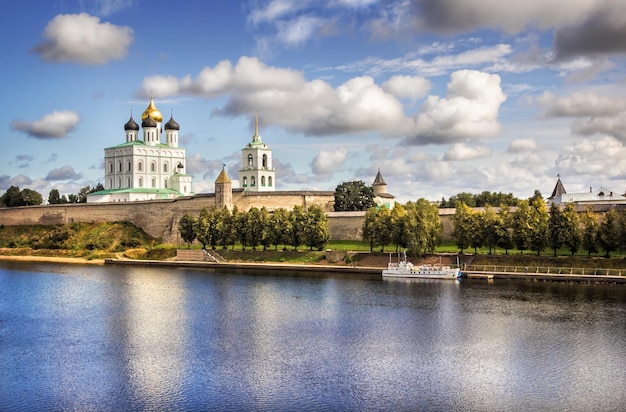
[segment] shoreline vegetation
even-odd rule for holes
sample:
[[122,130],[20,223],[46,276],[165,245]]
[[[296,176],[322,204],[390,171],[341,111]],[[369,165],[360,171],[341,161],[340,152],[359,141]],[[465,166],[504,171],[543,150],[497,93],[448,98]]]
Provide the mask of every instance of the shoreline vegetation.
[[[150,238],[141,230],[130,224],[121,222],[67,225],[59,226],[22,226],[16,227],[0,226],[0,260],[92,264],[120,263],[155,264],[166,261],[169,266],[181,262],[176,259],[177,249],[188,249],[187,245],[169,245]],[[436,248],[435,253],[422,258],[408,257],[415,264],[456,264],[457,257],[464,273],[513,273],[517,275],[548,274],[554,278],[569,275],[599,278],[614,278],[618,281],[626,280],[626,257],[615,255],[611,258],[596,256],[589,257],[580,255],[570,256],[565,251],[557,256],[548,255],[522,254],[518,251],[511,251],[507,254],[491,254],[484,253],[459,254],[459,249],[450,243]],[[218,248],[214,251],[224,259],[225,266],[238,267],[264,266],[269,268],[288,265],[294,269],[307,267],[320,268],[338,268],[342,271],[369,272],[384,269],[390,260],[395,261],[398,257],[393,246],[371,252],[366,242],[354,241],[328,241],[324,252],[302,247],[297,250],[278,247],[267,250],[244,248],[240,245],[226,249]],[[339,252],[334,259],[328,259],[328,250]],[[191,249],[200,249],[200,245],[194,244]]]

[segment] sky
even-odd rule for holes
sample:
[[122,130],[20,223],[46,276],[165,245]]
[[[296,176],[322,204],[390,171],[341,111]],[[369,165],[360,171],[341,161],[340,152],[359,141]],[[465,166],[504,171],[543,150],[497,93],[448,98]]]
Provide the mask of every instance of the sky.
[[46,200],[51,189],[68,195],[104,182],[103,149],[126,142],[123,126],[131,116],[139,123],[152,95],[166,122],[172,115],[180,126],[180,146],[187,149],[187,173],[192,174],[194,193],[214,193],[214,183],[223,165],[236,186],[242,150],[254,134],[255,113],[259,115],[259,134],[272,150],[277,190],[333,190],[342,182],[360,180],[371,185],[378,169],[399,203],[425,198],[434,201],[460,193],[501,192],[528,199],[537,190],[549,197],[559,175],[568,193],[603,187],[623,194],[626,190],[626,0],[334,0],[169,1],[155,0],[3,0],[0,28],[3,55],[0,118],[2,129],[0,193],[12,186],[37,190]]

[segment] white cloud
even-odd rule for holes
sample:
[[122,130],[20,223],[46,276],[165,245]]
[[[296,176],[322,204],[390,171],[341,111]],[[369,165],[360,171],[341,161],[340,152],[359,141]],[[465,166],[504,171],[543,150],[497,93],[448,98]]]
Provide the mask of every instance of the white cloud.
[[347,157],[347,151],[346,147],[339,147],[335,150],[321,150],[317,156],[313,160],[311,164],[311,169],[315,175],[327,175],[331,174],[339,169],[345,161]]
[[14,130],[24,132],[32,137],[44,139],[51,138],[62,138],[75,129],[80,120],[80,116],[75,111],[55,111],[52,113],[44,115],[41,119],[30,122],[15,120],[11,122],[11,129]]
[[535,151],[538,147],[537,140],[530,138],[528,139],[517,139],[512,141],[509,145],[507,152],[510,153],[521,153]]
[[126,55],[133,40],[133,32],[131,28],[118,26],[108,23],[101,23],[99,18],[83,13],[75,14],[56,15],[47,25],[44,31],[45,41],[37,45],[33,50],[40,55],[43,60],[53,62],[70,62],[94,65],[104,64],[112,60],[120,59]]
[[574,145],[562,148],[555,163],[557,168],[563,176],[576,176],[587,175],[592,176],[596,182],[612,178],[626,175],[626,148],[623,143],[612,137],[604,137],[600,139],[581,139],[576,141]]
[[489,158],[491,155],[491,150],[487,147],[481,145],[475,144],[470,145],[463,143],[457,143],[452,146],[444,155],[443,159],[447,161],[470,160],[474,160],[484,158]]
[[149,95],[151,90],[155,97],[165,97],[175,95],[189,95],[207,97],[228,96],[227,104],[216,114],[232,116],[247,115],[262,107],[265,123],[279,125],[291,131],[311,135],[323,136],[337,134],[376,131],[393,134],[397,125],[406,122],[402,105],[398,99],[378,86],[371,77],[366,76],[353,78],[335,88],[321,80],[306,81],[302,73],[294,70],[267,66],[255,58],[241,57],[235,66],[225,60],[212,67],[204,68],[194,80],[189,75],[179,79],[165,76],[150,77],[145,79],[139,92],[143,97]]
[[394,76],[382,84],[382,87],[384,91],[393,95],[401,99],[404,98],[409,99],[414,104],[419,99],[424,98],[432,86],[431,82],[423,77],[411,76]]
[[253,8],[248,18],[252,22],[256,24],[267,22],[272,22],[297,11],[308,2],[305,1],[295,2],[288,0],[272,0],[263,8]]
[[605,134],[626,141],[626,99],[620,96],[610,95],[603,95],[596,92],[576,92],[567,97],[558,97],[550,92],[545,92],[535,100],[544,110],[544,115],[548,117],[570,117],[575,118],[572,124],[572,132],[579,135],[588,136],[596,134]]
[[413,134],[406,143],[413,144],[433,143],[440,144],[460,141],[467,139],[476,139],[494,136],[500,131],[500,126],[497,120],[500,105],[507,99],[501,89],[499,76],[471,70],[463,70],[452,73],[447,89],[447,96],[443,98],[436,96],[429,96],[414,120]]

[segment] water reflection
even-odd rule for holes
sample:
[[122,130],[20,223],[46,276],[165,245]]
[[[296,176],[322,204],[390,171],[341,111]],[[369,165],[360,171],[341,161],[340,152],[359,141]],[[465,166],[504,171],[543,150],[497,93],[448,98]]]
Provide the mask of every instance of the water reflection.
[[298,278],[217,274],[191,270],[0,263],[0,410],[416,410],[619,410],[625,402],[623,365],[626,361],[626,295],[622,286],[557,284],[521,282],[360,281],[332,278]]

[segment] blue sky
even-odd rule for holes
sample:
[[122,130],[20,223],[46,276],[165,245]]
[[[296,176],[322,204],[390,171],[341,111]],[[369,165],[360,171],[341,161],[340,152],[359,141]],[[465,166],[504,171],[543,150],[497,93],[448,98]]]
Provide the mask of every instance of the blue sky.
[[260,135],[273,151],[277,190],[332,190],[343,181],[362,180],[371,184],[379,167],[391,193],[402,203],[422,197],[434,201],[461,192],[502,191],[527,199],[537,189],[548,197],[559,173],[568,193],[602,186],[621,193],[626,192],[626,10],[623,0],[474,0],[434,0],[236,1],[42,0],[4,0],[0,23],[3,58],[0,121],[3,127],[0,178],[0,194],[12,185],[37,190],[45,199],[53,188],[66,195],[103,181],[103,149],[126,141],[123,128],[131,113],[137,121],[153,96],[166,121],[172,113],[180,126],[180,146],[185,147],[196,193],[210,192],[223,163],[234,181],[240,164],[240,152],[254,132],[254,114],[259,113]]

